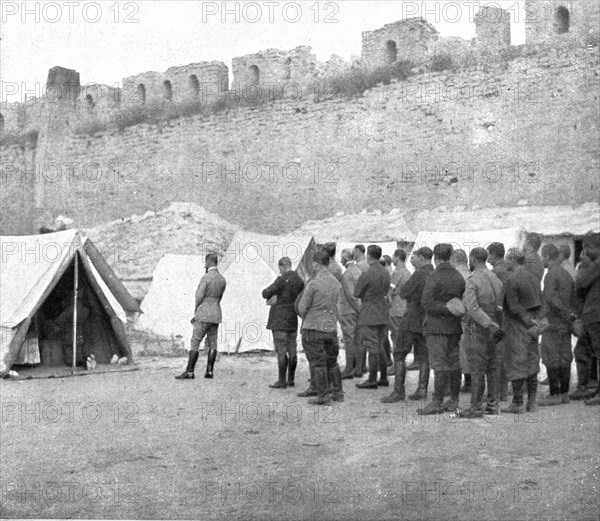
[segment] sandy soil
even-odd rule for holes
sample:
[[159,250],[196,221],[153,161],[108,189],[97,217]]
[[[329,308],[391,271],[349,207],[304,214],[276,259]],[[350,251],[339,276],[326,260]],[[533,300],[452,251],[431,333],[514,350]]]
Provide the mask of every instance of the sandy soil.
[[[175,381],[172,377],[184,368],[185,359],[140,359],[138,371],[67,378],[0,382],[2,406],[0,469],[1,475],[1,517],[143,518],[257,520],[386,520],[391,519],[442,520],[598,520],[599,500],[600,409],[579,402],[542,409],[536,414],[457,421],[446,416],[416,417],[416,403],[382,405],[379,400],[389,389],[370,391],[355,389],[356,380],[345,381],[346,401],[333,407],[312,407],[294,394],[307,384],[307,363],[302,355],[295,389],[279,390],[268,389],[277,374],[274,356],[218,357],[214,380]],[[409,391],[415,388],[416,373],[409,373]],[[206,359],[200,357],[200,376]],[[470,395],[461,395],[466,406]]]

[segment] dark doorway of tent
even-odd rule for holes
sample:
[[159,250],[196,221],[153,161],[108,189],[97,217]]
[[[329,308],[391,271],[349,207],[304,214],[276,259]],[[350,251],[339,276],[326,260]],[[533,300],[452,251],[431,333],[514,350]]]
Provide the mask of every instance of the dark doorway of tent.
[[[130,350],[125,335],[124,329],[115,316],[111,319],[105,308],[108,304],[97,282],[89,277],[81,262],[81,258],[77,252],[77,314],[74,313],[75,273],[75,257],[55,285],[48,289],[49,293],[40,305],[34,316],[17,358],[11,369],[21,377],[37,377],[66,376],[73,373],[84,374],[93,371],[98,372],[121,369],[121,365],[130,357]],[[76,319],[76,343],[73,342],[74,324]],[[73,359],[75,359],[75,368],[73,371]]]

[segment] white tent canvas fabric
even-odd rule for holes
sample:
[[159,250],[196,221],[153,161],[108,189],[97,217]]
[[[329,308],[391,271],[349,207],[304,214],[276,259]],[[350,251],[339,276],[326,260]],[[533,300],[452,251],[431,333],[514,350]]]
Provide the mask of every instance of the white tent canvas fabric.
[[259,257],[255,262],[243,260],[231,263],[224,273],[227,283],[227,287],[222,302],[223,322],[220,327],[219,338],[219,350],[227,352],[273,351],[274,347],[271,334],[266,328],[270,308],[266,305],[266,301],[262,297],[262,290],[275,281],[277,274]]
[[292,263],[292,269],[297,270],[300,276],[307,280],[306,266],[310,266],[312,260],[310,256],[314,243],[311,236],[272,236],[243,231],[238,231],[232,239],[223,255],[223,272],[234,262],[245,262],[254,263],[259,257],[269,266],[274,273],[278,273],[278,260],[283,257],[289,257]]
[[167,254],[160,259],[153,273],[153,282],[141,305],[143,313],[138,319],[138,328],[166,337],[181,337],[187,339],[191,338],[192,328],[190,321],[194,315],[195,301],[195,291],[204,272],[204,259],[200,256]]
[[[93,262],[86,254],[84,247],[85,240],[77,230],[68,230],[61,232],[40,235],[0,237],[0,247],[2,254],[0,274],[0,320],[1,328],[0,351],[0,373],[6,372],[19,358],[19,354],[34,316],[55,287],[78,253],[81,260],[81,268],[88,276],[100,301],[109,317],[119,317],[121,325],[110,321],[118,338],[124,341],[124,330],[122,325],[126,319],[124,309],[112,294]],[[127,293],[119,282],[110,282],[120,285],[119,290]],[[109,279],[115,275],[111,271]]]

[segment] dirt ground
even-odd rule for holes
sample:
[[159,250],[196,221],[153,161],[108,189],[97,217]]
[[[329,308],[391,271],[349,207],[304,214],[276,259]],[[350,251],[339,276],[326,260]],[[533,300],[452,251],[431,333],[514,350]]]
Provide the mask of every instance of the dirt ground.
[[[575,402],[520,416],[505,415],[475,420],[457,420],[446,416],[418,417],[415,402],[382,405],[379,401],[390,389],[356,390],[356,380],[345,381],[346,401],[333,407],[312,407],[295,394],[307,384],[307,363],[302,355],[295,388],[281,391],[268,388],[277,375],[274,356],[219,356],[213,380],[176,381],[172,378],[184,368],[185,358],[139,358],[137,371],[59,378],[0,382],[2,413],[0,431],[1,517],[189,519],[266,520],[492,520],[597,520],[600,507],[600,409]],[[414,390],[416,373],[409,373],[408,390]],[[462,395],[461,400],[466,406],[470,395]],[[200,358],[200,375],[206,358]]]

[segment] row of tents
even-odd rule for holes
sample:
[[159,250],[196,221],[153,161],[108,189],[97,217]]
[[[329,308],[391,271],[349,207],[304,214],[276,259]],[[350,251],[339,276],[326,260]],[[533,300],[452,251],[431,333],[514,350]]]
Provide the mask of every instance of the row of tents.
[[[0,318],[2,326],[2,337],[0,347],[0,373],[5,373],[15,364],[26,362],[28,341],[36,316],[64,296],[77,280],[79,284],[89,287],[97,307],[102,313],[105,334],[102,339],[89,338],[85,340],[98,344],[100,364],[115,356],[133,358],[124,325],[135,320],[135,328],[161,338],[176,338],[187,344],[191,334],[190,320],[193,314],[196,288],[204,270],[204,256],[166,254],[159,261],[154,271],[151,286],[141,304],[131,296],[90,240],[74,229],[62,232],[35,236],[1,237],[2,265],[0,280]],[[293,267],[304,280],[308,280],[312,254],[319,245],[313,237],[272,236],[240,231],[235,234],[225,251],[218,252],[221,257],[219,268],[227,280],[227,289],[222,300],[223,318],[219,336],[219,351],[229,353],[273,350],[272,337],[266,327],[269,309],[261,295],[263,289],[273,282],[278,274],[278,260],[285,255],[292,260]],[[412,241],[403,241],[400,245],[410,252],[423,246],[433,247],[439,242],[448,242],[465,251],[497,241],[504,243],[506,248],[523,245],[526,234],[523,228],[508,228],[483,231],[435,232],[419,232]],[[353,248],[356,243],[378,244],[384,254],[391,256],[400,244],[395,241],[380,243],[357,241],[337,243],[337,261],[343,248]],[[565,235],[565,240],[575,240]]]

